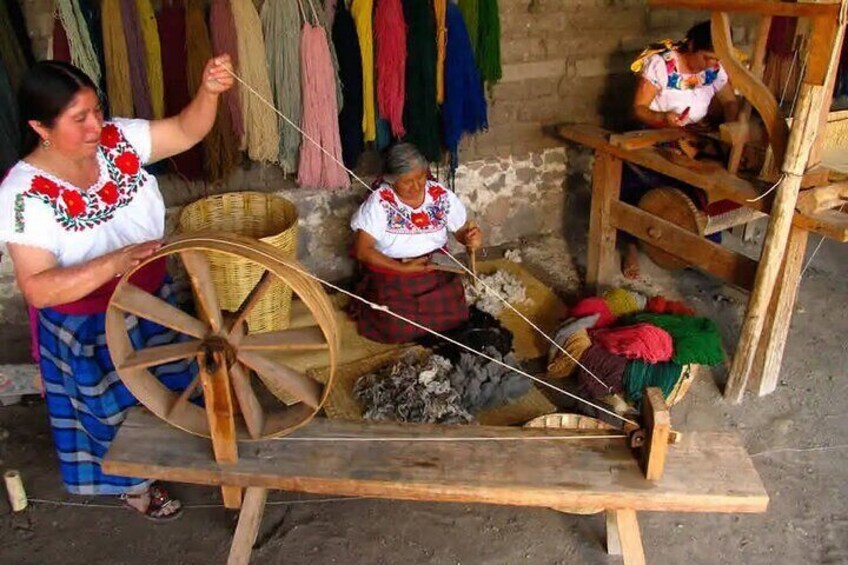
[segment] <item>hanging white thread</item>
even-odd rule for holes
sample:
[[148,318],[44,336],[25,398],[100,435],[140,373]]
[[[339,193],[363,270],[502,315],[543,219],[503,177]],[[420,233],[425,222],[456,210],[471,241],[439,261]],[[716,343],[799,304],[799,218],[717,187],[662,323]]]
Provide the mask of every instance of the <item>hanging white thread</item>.
[[330,442],[481,442],[492,441],[496,442],[523,441],[564,440],[609,439],[620,439],[627,438],[627,434],[607,434],[601,435],[577,434],[575,435],[495,437],[447,437],[443,436],[377,437],[296,437],[288,436],[270,439],[275,441]]

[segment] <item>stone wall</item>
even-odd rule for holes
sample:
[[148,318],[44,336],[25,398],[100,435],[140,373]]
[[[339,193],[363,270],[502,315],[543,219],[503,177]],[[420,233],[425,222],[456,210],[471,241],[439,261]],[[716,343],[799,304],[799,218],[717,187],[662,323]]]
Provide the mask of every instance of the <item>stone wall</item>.
[[[618,128],[628,120],[634,78],[627,68],[633,57],[649,42],[667,37],[679,38],[691,24],[705,17],[703,13],[678,10],[648,10],[644,0],[500,0],[502,36],[503,81],[488,90],[490,102],[490,131],[463,141],[460,155],[462,164],[456,174],[456,190],[484,230],[488,244],[496,245],[539,234],[563,232],[567,227],[563,212],[567,178],[582,180],[591,161],[583,156],[569,163],[561,143],[543,134],[543,125],[559,122],[590,122]],[[321,191],[295,187],[277,168],[250,164],[222,184],[213,186],[186,182],[170,176],[159,179],[168,207],[168,225],[173,226],[181,206],[204,195],[236,190],[254,190],[277,193],[295,203],[300,214],[299,257],[320,276],[337,280],[351,274],[349,217],[367,192],[361,185],[347,191]],[[46,53],[52,22],[52,0],[21,0],[37,57]],[[9,261],[0,264],[0,322],[22,324],[22,303],[14,288]],[[744,27],[736,30],[737,40],[746,40]]]

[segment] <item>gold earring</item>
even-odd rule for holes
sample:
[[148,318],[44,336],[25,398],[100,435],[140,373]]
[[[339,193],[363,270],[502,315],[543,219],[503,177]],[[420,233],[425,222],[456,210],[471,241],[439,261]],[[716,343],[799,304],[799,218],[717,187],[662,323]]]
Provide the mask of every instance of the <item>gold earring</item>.
[[48,139],[43,139],[41,143],[42,147],[46,149],[50,147],[51,143]]

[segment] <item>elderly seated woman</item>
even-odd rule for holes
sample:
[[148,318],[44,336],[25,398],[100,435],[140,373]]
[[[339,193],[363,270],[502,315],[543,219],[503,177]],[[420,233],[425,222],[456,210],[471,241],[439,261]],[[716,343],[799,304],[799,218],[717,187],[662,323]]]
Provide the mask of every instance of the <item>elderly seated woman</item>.
[[[468,319],[469,314],[460,275],[436,269],[430,262],[430,256],[443,248],[448,242],[448,232],[452,232],[459,243],[474,249],[481,247],[482,235],[479,228],[468,225],[465,207],[455,194],[428,175],[428,163],[415,146],[401,142],[388,150],[382,179],[375,182],[375,190],[352,217],[351,226],[355,233],[355,256],[362,268],[362,277],[356,293],[377,304],[388,306],[392,311],[431,329],[441,332],[456,328]],[[408,342],[424,336],[426,332],[383,312],[356,302],[352,312],[357,321],[359,333],[373,340],[386,343]]]

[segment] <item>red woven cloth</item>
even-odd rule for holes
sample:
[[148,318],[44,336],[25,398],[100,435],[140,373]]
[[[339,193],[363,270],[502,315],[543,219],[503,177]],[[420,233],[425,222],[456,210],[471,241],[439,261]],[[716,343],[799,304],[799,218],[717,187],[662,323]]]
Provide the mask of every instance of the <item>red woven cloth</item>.
[[669,333],[658,327],[645,323],[628,326],[598,330],[590,332],[592,343],[601,347],[610,353],[630,359],[639,359],[652,364],[669,361],[673,355],[673,341]]
[[[372,269],[365,267],[356,291],[358,295],[374,303],[386,306],[392,311],[431,329],[440,332],[451,331],[468,320],[469,314],[461,278],[457,274],[441,271],[411,274]],[[363,336],[382,343],[405,343],[427,335],[425,331],[355,300],[350,307],[350,313],[356,320],[359,333]]]

